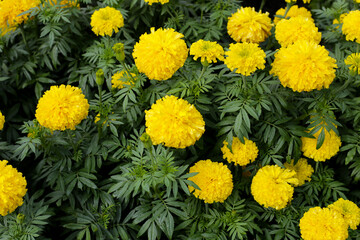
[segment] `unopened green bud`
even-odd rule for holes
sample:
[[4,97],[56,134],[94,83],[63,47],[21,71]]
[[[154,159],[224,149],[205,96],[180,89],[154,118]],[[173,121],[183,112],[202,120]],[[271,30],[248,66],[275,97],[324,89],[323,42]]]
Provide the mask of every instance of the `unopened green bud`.
[[100,86],[102,86],[104,82],[104,73],[102,69],[99,69],[96,73],[96,83]]
[[140,139],[144,144],[145,148],[146,148],[150,151],[151,151],[153,143],[152,145],[152,142],[150,137],[146,132],[141,135]]
[[17,220],[16,218],[17,223],[21,224],[21,222],[22,224],[25,218],[25,215],[20,213],[20,214],[17,215]]
[[123,43],[118,43],[114,44],[114,45],[112,49],[114,50],[116,58],[118,61],[123,62],[125,60],[124,45]]
[[208,67],[210,65],[208,61],[205,59],[205,60],[201,62],[203,66],[204,67]]

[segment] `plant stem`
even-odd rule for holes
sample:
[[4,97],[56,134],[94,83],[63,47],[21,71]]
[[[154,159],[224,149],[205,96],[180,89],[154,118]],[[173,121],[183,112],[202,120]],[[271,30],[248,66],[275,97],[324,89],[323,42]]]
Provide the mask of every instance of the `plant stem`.
[[130,76],[133,81],[134,85],[135,84],[135,80],[130,71],[124,62],[125,61],[122,61],[120,62],[123,67],[127,73],[128,75],[129,76]]
[[247,87],[247,83],[246,78],[244,75],[240,75],[242,76],[242,80],[243,84],[242,88],[244,91]]
[[287,5],[284,16],[283,17],[285,20],[286,18],[286,16],[288,12],[293,4],[291,3],[287,3]]
[[19,26],[21,32],[22,38],[24,42],[26,48],[29,54],[30,54],[30,50],[27,40],[26,40],[24,28],[22,24],[20,24],[20,28]]
[[259,10],[260,12],[262,10],[266,2],[266,0],[262,0]]

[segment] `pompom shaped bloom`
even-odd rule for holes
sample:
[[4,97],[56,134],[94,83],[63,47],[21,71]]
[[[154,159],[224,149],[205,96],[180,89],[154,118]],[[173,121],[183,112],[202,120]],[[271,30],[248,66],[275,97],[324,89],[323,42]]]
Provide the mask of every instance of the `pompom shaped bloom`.
[[289,163],[285,163],[284,165],[286,169],[292,170],[296,172],[296,174],[294,177],[298,179],[298,185],[294,185],[296,186],[300,186],[306,183],[304,182],[307,181],[311,181],[311,175],[313,174],[314,170],[310,164],[308,164],[307,160],[303,158],[300,158],[296,164],[294,166],[294,160],[291,160],[290,165]]
[[228,33],[231,37],[231,38],[237,42],[244,42],[259,43],[265,41],[267,37],[272,33],[270,32],[272,27],[271,20],[268,15],[270,14],[268,13],[255,12],[255,8],[247,7],[243,8],[237,10],[230,18],[229,16],[227,27]]
[[315,207],[308,210],[303,216],[300,220],[299,227],[300,227],[301,237],[305,240],[346,240],[348,236],[347,226],[344,220],[341,215],[337,212],[328,208]]
[[154,3],[159,3],[164,4],[169,2],[169,0],[143,0],[146,2],[150,5],[152,5]]
[[265,69],[265,59],[266,55],[264,51],[260,48],[258,44],[254,43],[237,43],[235,44],[230,44],[229,51],[226,52],[227,57],[225,58],[224,62],[231,71],[236,70],[235,72],[246,76],[250,75],[258,69]]
[[124,85],[132,85],[134,84],[133,79],[137,76],[133,73],[132,72],[130,77],[128,73],[128,72],[124,70],[123,70],[120,72],[115,73],[112,77],[111,84],[112,82],[112,87],[115,88],[121,89],[124,88]]
[[217,62],[217,58],[218,59],[222,61],[224,60],[224,50],[222,46],[215,42],[207,41],[201,39],[191,45],[190,50],[190,55],[194,55],[194,58],[195,62],[198,58],[202,58],[201,59],[202,64],[203,62],[207,61],[207,63]]
[[[305,17],[312,21],[314,21],[312,17],[311,12],[306,9],[307,8],[301,7],[300,8],[296,5],[293,5],[288,11],[286,15],[285,18],[287,19],[300,16]],[[275,15],[282,16],[284,16],[285,15],[286,9],[284,8],[280,8],[276,13]],[[276,25],[279,21],[283,19],[284,18],[275,17],[274,20],[274,22]]]
[[150,137],[154,145],[163,143],[166,147],[185,148],[194,144],[201,137],[205,130],[205,123],[199,111],[185,100],[172,96],[166,96],[157,100],[155,104],[152,105],[150,110],[145,110],[146,132]]
[[106,35],[111,37],[114,31],[116,33],[120,30],[118,29],[124,26],[124,20],[122,15],[120,11],[114,8],[107,6],[107,7],[96,10],[92,15],[90,24],[92,28],[92,31],[97,35],[105,36]]
[[320,130],[314,134],[315,139],[313,138],[302,137],[301,139],[302,143],[302,147],[301,149],[303,153],[303,155],[316,161],[325,161],[336,155],[339,150],[341,145],[341,141],[340,137],[336,135],[336,134],[332,129],[329,133],[326,129],[325,131],[325,136],[324,141],[322,145],[319,149],[316,149],[317,141],[318,138],[321,132],[321,130]]
[[250,163],[254,161],[258,155],[258,149],[255,143],[252,141],[245,138],[245,144],[242,143],[239,138],[235,137],[233,137],[232,146],[231,145],[231,150],[229,149],[228,142],[224,141],[223,143],[224,145],[221,149],[221,150],[223,154],[223,158],[226,159],[230,163],[234,161],[235,165],[245,166]]
[[39,124],[52,130],[61,130],[70,129],[74,130],[76,125],[78,125],[82,120],[86,118],[88,114],[89,106],[88,101],[82,93],[80,88],[67,85],[68,86],[62,85],[58,86],[51,86],[50,90],[46,91],[39,101],[37,107],[35,116]]
[[303,41],[297,41],[296,43],[282,48],[275,54],[275,58],[270,73],[277,76],[284,87],[289,87],[294,91],[302,92],[303,91],[311,91],[315,89],[319,90],[323,88],[329,88],[330,83],[331,84],[335,77],[336,60],[329,56],[329,52],[323,47],[313,42]]
[[347,57],[344,61],[346,65],[350,65],[349,66],[350,71],[356,74],[359,74],[360,76],[360,53],[353,53]]
[[4,126],[5,120],[5,118],[1,111],[0,112],[0,130],[2,130]]
[[179,68],[183,66],[188,55],[187,45],[183,39],[184,35],[175,31],[174,29],[163,29],[161,28],[155,31],[152,27],[150,35],[146,33],[140,36],[139,42],[136,43],[134,47],[133,54],[136,66],[140,72],[145,74],[150,80],[166,80],[172,77],[172,76]]
[[359,29],[360,23],[360,10],[356,10],[354,11],[350,11],[343,19],[342,31],[348,41],[355,41],[358,43],[360,43],[360,27]]
[[279,210],[286,207],[288,203],[292,200],[294,189],[293,185],[298,185],[298,180],[299,179],[295,178],[296,172],[292,170],[283,169],[276,165],[267,165],[258,170],[252,181],[251,188],[251,192],[255,200],[260,204],[267,208],[271,207],[277,210]]
[[18,16],[22,13],[28,10],[37,6],[41,3],[40,0],[1,0],[0,3],[0,35],[2,36],[6,34],[8,32],[13,30],[20,24],[27,21],[28,19],[29,13]]
[[303,17],[293,17],[289,19],[284,19],[279,22],[276,26],[275,33],[275,37],[279,43],[282,47],[286,47],[300,40],[312,41],[313,42],[319,44],[321,40],[321,34],[318,30],[313,21],[308,18]]
[[358,225],[360,224],[360,209],[354,202],[341,198],[337,200],[337,201],[327,207],[341,214],[344,218],[345,222],[351,229],[356,230]]
[[210,160],[201,160],[191,167],[189,173],[198,172],[198,174],[187,179],[194,182],[201,190],[196,189],[190,185],[189,188],[190,192],[194,191],[193,193],[195,197],[205,201],[205,203],[224,202],[230,195],[233,189],[233,184],[231,171],[229,170],[227,166],[222,163],[214,162]]
[[27,191],[26,187],[27,183],[25,178],[21,175],[23,174],[19,172],[14,168],[10,165],[7,165],[8,161],[4,160],[0,160],[0,215],[5,216],[10,213],[14,211],[15,209],[23,204],[23,197]]

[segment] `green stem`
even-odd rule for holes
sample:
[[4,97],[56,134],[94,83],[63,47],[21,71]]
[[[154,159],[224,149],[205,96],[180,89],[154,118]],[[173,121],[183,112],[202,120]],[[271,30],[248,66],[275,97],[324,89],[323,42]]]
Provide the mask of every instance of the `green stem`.
[[357,44],[356,51],[356,53],[359,53],[360,48],[360,44]]
[[242,76],[243,87],[242,85],[243,90],[247,88],[247,86],[246,77],[244,75],[240,75]]
[[122,61],[120,62],[123,67],[127,73],[128,75],[129,76],[130,76],[133,81],[134,85],[135,84],[135,80],[130,71],[124,62],[125,61]]
[[20,24],[20,28],[19,26],[21,33],[22,37],[26,48],[30,55],[30,50],[27,40],[26,40],[24,28],[22,24]]
[[282,17],[285,19],[288,12],[293,4],[291,3],[287,3],[287,5],[284,16]]
[[262,10],[266,2],[266,0],[262,0],[259,10],[260,12]]
[[203,66],[201,73],[197,81],[198,83],[200,81],[204,74],[208,66]]

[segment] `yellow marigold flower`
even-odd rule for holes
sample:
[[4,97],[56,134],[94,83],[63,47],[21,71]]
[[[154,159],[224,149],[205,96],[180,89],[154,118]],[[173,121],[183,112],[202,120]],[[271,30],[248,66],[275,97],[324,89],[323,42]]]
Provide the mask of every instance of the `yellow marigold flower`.
[[293,185],[297,185],[299,179],[295,178],[296,172],[288,169],[283,169],[276,165],[267,165],[258,170],[252,181],[251,188],[251,192],[255,200],[260,204],[267,208],[271,207],[277,210],[279,210],[286,207],[288,203],[292,200],[294,189]]
[[360,209],[354,202],[341,198],[337,200],[337,201],[327,207],[341,214],[344,218],[345,222],[351,229],[356,230],[358,225],[360,224]]
[[360,26],[360,10],[356,10],[354,11],[350,11],[343,19],[342,31],[345,36],[346,36],[346,40],[351,41],[355,41],[358,43],[360,43],[360,28],[357,26]]
[[5,120],[5,118],[1,111],[0,112],[0,130],[2,130],[4,126]]
[[39,101],[37,107],[35,116],[39,123],[39,124],[52,130],[61,130],[70,129],[74,130],[76,125],[78,125],[82,120],[86,118],[88,114],[89,106],[88,101],[82,93],[80,88],[75,87],[68,85],[63,85],[59,86],[51,86],[50,90],[46,91]]
[[14,168],[10,165],[7,165],[8,161],[4,160],[0,160],[0,215],[5,216],[10,213],[12,213],[15,209],[23,204],[23,197],[27,191],[26,187],[27,183],[25,178],[21,175],[23,174],[19,172]]
[[285,163],[284,165],[286,168],[287,169],[292,170],[296,172],[296,174],[294,177],[298,179],[298,185],[294,185],[296,186],[300,186],[306,183],[304,182],[307,181],[311,181],[311,175],[313,174],[314,170],[310,164],[308,164],[307,160],[303,158],[300,158],[296,164],[294,166],[294,160],[291,160],[290,165],[289,163]]
[[221,150],[223,154],[223,158],[226,159],[229,163],[234,162],[236,166],[237,165],[244,166],[252,162],[257,158],[258,154],[258,149],[255,143],[252,141],[245,138],[245,144],[242,143],[239,138],[235,137],[233,137],[232,146],[231,145],[231,150],[229,149],[228,142],[224,141],[223,143],[224,145],[221,149]]
[[198,58],[202,58],[201,59],[202,64],[203,62],[207,61],[208,63],[217,62],[217,58],[218,59],[222,61],[224,60],[224,51],[222,46],[215,42],[207,41],[201,39],[191,45],[190,50],[190,55],[194,55],[194,58],[195,62]]
[[330,83],[331,84],[335,77],[336,60],[329,56],[329,52],[324,47],[313,42],[301,41],[297,41],[296,43],[282,48],[275,54],[275,58],[270,73],[277,76],[284,87],[289,87],[294,91],[311,91],[315,89],[319,90],[323,88],[329,88]]
[[164,4],[169,2],[169,0],[143,0],[146,2],[150,5],[152,5],[154,3],[159,3]]
[[308,18],[303,17],[293,17],[290,19],[284,19],[279,22],[276,26],[275,33],[275,37],[279,43],[282,47],[286,47],[294,43],[299,40],[311,41],[315,43],[319,44],[321,40],[321,34],[318,30],[313,21]]
[[360,76],[360,53],[353,53],[347,57],[344,61],[346,65],[350,65],[349,66],[350,71],[356,74],[359,74]]
[[[80,8],[80,4],[76,2],[78,1],[76,0],[63,0],[61,1],[60,1],[59,5],[63,5],[64,8],[75,7]],[[57,0],[48,0],[48,1],[52,7],[53,6],[56,4],[57,4]]]
[[124,26],[124,20],[122,15],[120,11],[114,8],[107,6],[107,7],[97,10],[92,14],[91,19],[90,25],[92,26],[92,31],[97,35],[106,36],[104,35],[112,36],[113,32],[117,33],[120,30],[118,29]]
[[210,160],[201,160],[191,167],[189,173],[198,172],[198,174],[187,179],[194,182],[201,190],[196,189],[189,185],[190,192],[194,191],[193,193],[195,197],[205,201],[205,203],[224,202],[232,192],[233,188],[232,174],[228,167],[222,163],[214,162]]
[[136,43],[134,47],[133,54],[136,66],[140,72],[145,74],[150,80],[166,80],[172,77],[172,76],[179,68],[183,66],[188,55],[187,45],[183,39],[184,35],[175,31],[174,29],[163,29],[161,28],[155,31],[152,27],[150,34],[145,33],[140,36],[139,42]]
[[145,110],[146,132],[150,137],[154,145],[163,143],[166,147],[185,148],[194,144],[201,137],[205,130],[205,123],[199,111],[185,100],[172,96],[166,96],[157,100],[155,104],[152,105],[150,110]]
[[326,130],[324,130],[325,132],[325,136],[324,141],[322,145],[319,149],[316,149],[317,141],[318,138],[320,134],[321,130],[320,130],[314,134],[315,139],[311,138],[302,137],[301,139],[302,143],[302,147],[301,149],[303,153],[303,155],[316,161],[325,161],[336,155],[341,145],[341,140],[339,136],[337,136],[335,132],[331,130],[330,133]]
[[346,240],[348,236],[347,226],[344,220],[339,213],[333,210],[326,208],[315,207],[308,210],[303,216],[300,220],[299,227],[300,227],[301,237],[305,240]]
[[237,43],[235,44],[230,44],[229,51],[226,52],[227,57],[225,58],[224,62],[231,71],[238,69],[234,72],[247,76],[250,75],[258,69],[265,69],[265,59],[266,55],[264,51],[260,48],[258,44],[254,43]]
[[124,70],[123,70],[120,72],[115,73],[112,77],[111,83],[113,88],[117,88],[119,89],[124,88],[124,85],[133,85],[134,83],[132,78],[134,78],[137,76],[133,73],[132,72],[130,77],[128,73],[128,72]]
[[[285,18],[287,19],[300,16],[305,17],[312,21],[314,21],[312,17],[311,12],[306,9],[307,8],[301,7],[300,8],[296,5],[293,5],[289,10],[287,13]],[[281,8],[274,14],[280,16],[284,16],[286,11],[286,9],[285,8]],[[275,17],[274,20],[275,25],[281,20],[284,18]]]
[[264,41],[271,33],[272,24],[267,12],[266,13],[256,12],[255,8],[247,7],[243,8],[237,10],[237,12],[233,14],[229,17],[227,27],[228,33],[231,37],[231,38],[237,42],[244,42],[259,43]]
[[8,32],[13,30],[20,24],[27,21],[28,19],[29,14],[25,14],[20,16],[19,15],[24,12],[39,5],[41,0],[2,0],[0,2],[0,35],[2,36],[6,34]]

